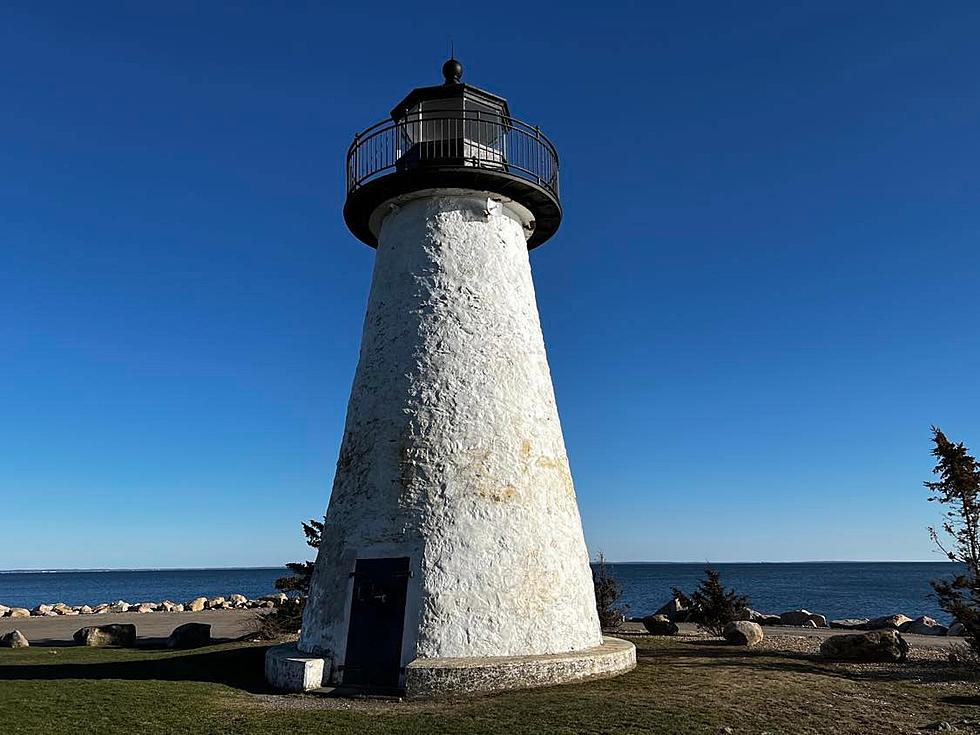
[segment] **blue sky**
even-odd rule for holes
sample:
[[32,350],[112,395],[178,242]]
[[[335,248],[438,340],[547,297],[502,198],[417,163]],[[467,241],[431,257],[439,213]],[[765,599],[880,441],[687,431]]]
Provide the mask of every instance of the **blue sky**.
[[0,568],[272,565],[305,555],[298,521],[322,514],[327,502],[356,355],[373,257],[343,226],[343,155],[354,131],[378,120],[412,87],[436,82],[452,36],[468,81],[508,97],[513,113],[546,129],[562,153],[564,223],[557,237],[531,255],[543,325],[589,546],[616,560],[936,559],[924,528],[939,515],[920,486],[930,473],[929,424],[980,449],[980,341],[977,330],[980,265],[980,6],[970,3],[622,2],[593,5],[534,3],[512,6],[381,3],[339,9],[324,3],[4,3],[0,13],[0,380]]

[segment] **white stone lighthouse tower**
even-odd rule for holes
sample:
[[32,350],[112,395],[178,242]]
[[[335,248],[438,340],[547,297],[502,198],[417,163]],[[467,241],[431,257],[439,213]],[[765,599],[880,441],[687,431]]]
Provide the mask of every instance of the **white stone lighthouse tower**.
[[405,688],[410,695],[534,686],[618,673],[635,665],[633,645],[602,637],[596,613],[590,567],[536,306],[527,251],[552,237],[561,221],[556,147],[537,129],[512,118],[505,99],[460,82],[463,67],[454,59],[443,65],[444,85],[414,89],[391,113],[391,118],[357,135],[348,153],[346,221],[354,235],[377,251],[361,346],[332,493],[298,647],[271,649],[266,665],[269,681],[288,689],[310,689],[326,684]]

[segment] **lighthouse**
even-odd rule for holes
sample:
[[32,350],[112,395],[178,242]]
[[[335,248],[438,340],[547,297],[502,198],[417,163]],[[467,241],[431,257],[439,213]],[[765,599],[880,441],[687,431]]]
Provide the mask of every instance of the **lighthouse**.
[[345,220],[351,232],[376,253],[360,349],[333,486],[298,643],[269,649],[265,675],[277,687],[298,691],[333,686],[402,689],[410,696],[489,691],[545,685],[617,674],[636,666],[633,644],[603,636],[597,619],[591,571],[535,300],[528,252],[554,236],[562,220],[557,149],[539,128],[513,118],[506,99],[463,82],[460,62],[446,61],[441,84],[414,89],[392,109],[389,118],[357,134],[347,153]]

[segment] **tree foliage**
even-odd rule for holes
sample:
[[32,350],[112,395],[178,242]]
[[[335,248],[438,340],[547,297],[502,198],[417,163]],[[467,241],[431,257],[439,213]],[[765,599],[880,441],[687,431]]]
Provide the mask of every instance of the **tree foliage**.
[[[274,640],[293,636],[300,630],[306,599],[308,595],[315,562],[309,561],[287,563],[287,567],[293,575],[277,579],[274,586],[282,592],[299,594],[258,617],[256,634],[263,639]],[[303,522],[302,526],[307,545],[314,549],[318,549],[322,540],[323,522],[312,519],[308,522]]]
[[[726,590],[720,579],[719,573],[710,567],[705,568],[705,578],[689,598],[690,608],[697,611],[699,626],[715,636],[721,636],[726,625],[738,619],[743,610],[749,607],[750,602],[747,597],[739,595],[733,590]],[[685,599],[678,589],[674,595],[681,594],[681,599]]]
[[606,567],[603,555],[600,551],[597,561],[592,570],[597,612],[602,629],[616,629],[622,622],[626,611],[624,607],[616,605],[621,593],[618,582],[610,575]]
[[956,574],[950,579],[936,579],[931,583],[941,607],[965,627],[968,641],[976,653],[980,654],[980,465],[964,444],[951,442],[935,425],[932,429],[933,454],[937,462],[933,470],[938,480],[924,483],[930,494],[929,500],[945,507],[941,528],[928,528],[932,539],[949,560],[965,567],[962,573]]
[[[291,571],[292,575],[276,579],[275,588],[283,592],[298,592],[302,597],[308,594],[314,566],[314,561],[289,562],[285,566]],[[308,522],[303,522],[302,525],[307,545],[314,549],[318,549],[320,545],[324,526],[323,522],[312,519]]]

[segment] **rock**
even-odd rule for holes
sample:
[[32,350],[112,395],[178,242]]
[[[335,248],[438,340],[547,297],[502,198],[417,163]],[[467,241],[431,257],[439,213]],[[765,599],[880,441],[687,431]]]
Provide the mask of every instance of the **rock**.
[[838,635],[828,638],[821,643],[820,652],[823,657],[834,660],[873,662],[898,662],[905,661],[909,650],[909,645],[896,630],[884,629],[863,633]]
[[221,596],[216,596],[218,597],[211,598],[207,600],[207,609],[222,609],[225,605],[225,598]]
[[233,594],[229,596],[228,601],[236,608],[241,608],[246,607],[249,601],[244,595],[238,594]]
[[142,614],[148,613],[152,612],[156,610],[156,605],[152,603],[145,602],[138,604],[135,608],[135,612]]
[[78,609],[78,613],[84,615],[93,614],[93,609],[87,605],[83,605]]
[[101,603],[94,608],[93,611],[94,614],[105,614],[110,612],[110,606],[106,603]]
[[14,607],[9,610],[7,616],[13,618],[27,618],[31,616],[31,611],[25,608]]
[[[280,605],[285,603],[289,598],[285,593],[277,593],[275,594],[267,595],[260,597],[260,601],[271,601],[276,605]],[[658,612],[654,614],[660,614],[660,611],[656,611]]]
[[872,619],[861,629],[871,631],[876,630],[891,629],[898,630],[904,624],[913,620],[903,614],[894,614],[896,615],[885,616]]
[[954,622],[947,630],[947,636],[963,637],[967,635],[967,632],[965,627],[962,623],[958,622]]
[[822,615],[812,613],[804,609],[799,609],[785,612],[780,615],[780,624],[788,626],[803,626],[808,622],[814,622],[813,627],[820,627],[824,628],[828,627],[826,618]]
[[3,617],[7,615],[11,609],[10,607],[4,605],[0,605],[0,617]]
[[185,604],[185,609],[192,612],[198,612],[203,611],[207,607],[208,601],[206,597],[197,597]]
[[169,613],[176,612],[177,604],[170,600],[165,600],[160,603],[159,610]]
[[275,603],[271,600],[263,600],[265,599],[257,601],[256,607],[263,609],[270,609],[276,607]]
[[64,615],[69,614],[75,612],[72,607],[67,605],[64,603],[59,602],[51,606],[52,610],[53,611],[60,615]]
[[14,630],[6,634],[0,636],[0,646],[12,648],[25,648],[30,646],[29,641],[25,635],[19,630]]
[[211,641],[211,625],[207,624],[191,622],[181,625],[174,629],[168,638],[166,644],[168,648],[179,649],[194,648],[209,645]]
[[818,627],[815,621],[811,620],[806,620],[798,627],[809,628],[814,629]]
[[899,628],[900,632],[913,634],[926,635],[947,635],[947,628],[938,623],[935,619],[927,616],[920,616],[919,618],[905,623]]
[[641,621],[649,634],[663,636],[675,635],[678,631],[678,626],[666,614],[656,614],[648,616]]
[[99,626],[88,626],[76,631],[73,637],[76,643],[92,647],[111,646],[132,647],[136,641],[136,626],[132,624],[110,624]]
[[662,606],[651,615],[646,617],[650,618],[659,616],[663,616],[672,622],[685,622],[688,616],[689,611],[676,597]]
[[184,604],[178,603],[173,607],[173,612],[184,612],[185,608]]
[[33,615],[38,616],[47,616],[48,614],[53,612],[53,605],[43,604],[39,604],[31,611]]
[[130,607],[133,607],[129,603],[122,600],[120,600],[110,605],[109,611],[114,613],[125,612],[129,611]]
[[853,619],[839,619],[830,621],[829,626],[834,629],[857,630],[861,630],[870,620],[862,618],[860,619],[855,618]]
[[724,637],[727,642],[734,645],[748,646],[752,646],[761,642],[765,636],[761,626],[755,622],[747,621],[735,621],[726,625],[723,632]]

